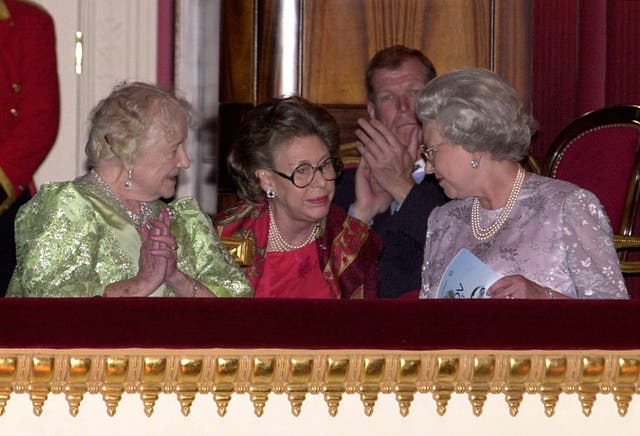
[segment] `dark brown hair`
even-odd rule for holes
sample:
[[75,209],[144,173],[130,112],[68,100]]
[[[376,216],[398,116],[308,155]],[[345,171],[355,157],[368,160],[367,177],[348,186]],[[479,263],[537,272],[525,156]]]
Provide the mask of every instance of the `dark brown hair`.
[[263,168],[272,169],[274,165],[274,153],[278,148],[288,144],[295,138],[317,135],[325,144],[331,156],[337,158],[339,154],[339,130],[335,120],[326,109],[301,97],[292,96],[284,98],[273,99],[254,108],[244,116],[232,145],[228,160],[229,170],[236,184],[240,198],[253,203],[258,203],[264,195],[255,171]]

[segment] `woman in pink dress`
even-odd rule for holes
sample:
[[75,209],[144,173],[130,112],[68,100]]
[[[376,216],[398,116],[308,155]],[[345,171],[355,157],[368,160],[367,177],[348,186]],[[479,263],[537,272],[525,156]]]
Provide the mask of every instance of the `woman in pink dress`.
[[494,73],[483,69],[464,69],[447,73],[432,80],[419,94],[416,101],[417,114],[423,125],[423,152],[427,161],[427,172],[434,174],[447,196],[455,200],[434,210],[429,217],[426,239],[421,298],[436,298],[441,278],[448,264],[462,248],[468,250],[502,277],[487,289],[487,296],[497,298],[557,299],[564,298],[628,298],[613,242],[611,226],[602,206],[594,194],[568,182],[527,173],[519,163],[527,156],[535,122],[522,111],[522,105],[515,90]]

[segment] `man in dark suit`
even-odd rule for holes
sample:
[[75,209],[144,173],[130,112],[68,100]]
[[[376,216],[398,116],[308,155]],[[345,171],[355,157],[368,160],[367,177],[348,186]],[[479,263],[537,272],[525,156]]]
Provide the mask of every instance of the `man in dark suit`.
[[370,223],[384,241],[384,250],[379,263],[380,285],[380,298],[396,298],[407,292],[419,290],[421,283],[421,270],[428,216],[433,208],[445,202],[446,198],[432,175],[425,175],[424,162],[419,155],[418,149],[421,142],[421,127],[415,115],[415,96],[436,74],[435,68],[429,59],[419,51],[402,46],[393,46],[380,51],[371,59],[366,73],[367,107],[370,119],[359,119],[356,134],[359,141],[354,145],[361,157],[357,168],[347,169],[337,183],[335,202],[349,211],[350,215]]
[[54,26],[52,18],[44,9],[30,2],[15,0],[0,0],[0,296],[4,296],[15,265],[14,220],[18,208],[29,199],[34,188],[32,180],[33,175],[53,145],[58,131],[59,111],[59,93]]

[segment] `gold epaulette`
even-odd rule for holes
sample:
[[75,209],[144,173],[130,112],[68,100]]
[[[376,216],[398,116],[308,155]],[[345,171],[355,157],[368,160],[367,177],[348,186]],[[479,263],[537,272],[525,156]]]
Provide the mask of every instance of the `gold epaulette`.
[[3,0],[0,0],[0,20],[5,20],[10,18],[11,16],[10,12],[8,8]]
[[0,196],[0,215],[2,215],[13,203],[17,198],[14,191],[12,182],[9,179],[5,173],[0,167],[0,194],[5,194]]
[[[6,20],[11,18],[11,14],[4,0],[0,0],[0,20]],[[28,0],[17,0],[39,10],[48,14],[49,14],[47,10],[40,4],[36,2]]]

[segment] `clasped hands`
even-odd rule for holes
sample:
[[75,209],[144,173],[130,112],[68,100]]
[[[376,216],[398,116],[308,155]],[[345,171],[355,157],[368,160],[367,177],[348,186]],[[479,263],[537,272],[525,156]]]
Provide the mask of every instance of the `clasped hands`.
[[167,209],[162,209],[158,217],[149,221],[150,226],[144,226],[139,229],[140,236],[142,240],[139,259],[139,270],[137,276],[141,283],[142,287],[148,295],[154,291],[165,282],[174,288],[176,284],[180,281],[182,274],[177,267],[177,247],[175,237],[170,233],[171,218]]
[[411,176],[418,153],[418,146],[420,129],[417,125],[411,133],[409,144],[402,144],[394,134],[378,120],[367,120],[362,118],[358,120],[359,128],[354,132],[359,140],[356,146],[362,157],[356,171],[355,182],[356,201],[351,207],[355,217],[365,222],[369,222],[374,216],[387,210],[394,200],[398,205],[402,203],[415,184]]

